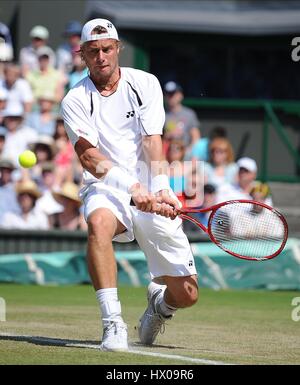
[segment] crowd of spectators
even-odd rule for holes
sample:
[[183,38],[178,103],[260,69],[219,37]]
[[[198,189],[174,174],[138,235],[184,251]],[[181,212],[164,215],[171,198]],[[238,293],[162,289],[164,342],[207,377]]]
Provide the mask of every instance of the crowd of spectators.
[[[28,45],[21,48],[19,54],[14,57],[10,30],[0,22],[0,228],[11,229],[33,229],[46,230],[56,228],[68,230],[86,229],[78,193],[81,185],[81,166],[67,137],[60,112],[60,103],[67,91],[87,74],[86,65],[81,61],[79,51],[80,45],[81,23],[77,21],[69,21],[63,32],[64,43],[55,50],[48,45],[50,34],[48,29],[39,24],[30,29]],[[37,164],[29,169],[21,168],[18,162],[18,155],[28,148],[36,154]]]
[[[182,105],[184,97],[182,87],[173,81],[168,83],[163,87],[166,106],[166,120],[163,138],[163,143],[166,159],[169,164],[170,185],[183,206],[204,209],[228,200],[246,199],[259,201],[269,205],[273,204],[269,187],[266,183],[262,183],[256,180],[257,176],[257,164],[255,160],[246,156],[236,159],[233,147],[227,135],[227,130],[223,127],[217,126],[212,129],[208,137],[202,137],[200,123],[194,110]],[[206,226],[209,214],[199,213],[194,216]],[[184,225],[188,231],[197,230],[194,225],[186,221]]]
[[[86,229],[78,193],[81,186],[81,166],[65,131],[62,118],[59,113],[60,103],[67,91],[88,74],[87,68],[81,59],[79,51],[80,45],[81,24],[77,21],[69,21],[63,33],[65,42],[55,50],[48,45],[49,31],[43,26],[34,26],[29,33],[29,44],[21,49],[18,57],[13,58],[13,49],[9,29],[0,22],[0,228],[21,229],[51,229],[58,228],[67,230]],[[182,104],[184,96],[182,86],[171,80],[163,86],[166,110],[166,119],[163,136],[164,153],[169,165],[170,185],[182,204],[197,207],[206,207],[223,200],[255,197],[271,204],[269,188],[255,181],[257,170],[256,162],[249,158],[235,159],[234,151],[224,128],[216,126],[208,137],[202,137],[200,123],[196,113]],[[18,155],[27,149],[34,151],[37,158],[37,164],[30,169],[21,168],[18,162]],[[198,215],[204,223],[207,219],[206,215]]]

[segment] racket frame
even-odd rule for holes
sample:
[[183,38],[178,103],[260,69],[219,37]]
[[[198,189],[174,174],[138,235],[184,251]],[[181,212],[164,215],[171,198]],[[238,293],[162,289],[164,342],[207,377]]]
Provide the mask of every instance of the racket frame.
[[[235,257],[246,260],[260,261],[267,260],[274,258],[281,253],[284,248],[287,241],[288,235],[288,225],[285,218],[279,211],[268,205],[264,203],[251,200],[242,199],[240,200],[229,200],[215,205],[208,208],[201,209],[189,208],[182,208],[180,211],[180,217],[190,221],[202,229],[206,233],[207,233],[212,241],[213,242],[224,251]],[[213,235],[211,227],[213,218],[216,211],[220,208],[230,204],[235,204],[238,203],[246,203],[258,205],[271,211],[277,215],[283,223],[284,227],[284,237],[280,248],[274,253],[272,255],[260,258],[256,258],[249,256],[242,256],[225,248]],[[211,212],[208,221],[208,225],[207,227],[194,218],[186,214],[199,213]]]

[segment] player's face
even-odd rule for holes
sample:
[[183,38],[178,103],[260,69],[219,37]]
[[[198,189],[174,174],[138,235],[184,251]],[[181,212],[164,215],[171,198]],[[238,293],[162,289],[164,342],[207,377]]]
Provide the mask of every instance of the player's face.
[[95,80],[107,79],[115,72],[118,67],[119,44],[116,40],[112,39],[105,39],[101,40],[91,41],[82,46],[82,55],[85,62],[90,71],[91,77]]

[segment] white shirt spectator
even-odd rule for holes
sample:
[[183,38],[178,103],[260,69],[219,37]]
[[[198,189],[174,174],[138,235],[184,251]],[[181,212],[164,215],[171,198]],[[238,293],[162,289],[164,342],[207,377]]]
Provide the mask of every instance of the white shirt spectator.
[[28,148],[28,145],[36,140],[38,136],[37,132],[31,128],[26,126],[22,126],[15,132],[7,132],[5,139],[5,142],[2,156],[9,159],[13,161],[15,166],[19,166],[18,162],[18,158],[20,154]]
[[16,80],[16,81],[11,88],[8,88],[4,79],[0,79],[0,88],[4,88],[7,92],[7,106],[12,103],[12,104],[19,103],[23,106],[27,103],[32,103],[33,101],[33,94],[30,86],[28,81],[25,79],[21,79],[21,78]]
[[26,217],[11,212],[7,212],[3,217],[0,226],[3,228],[10,229],[35,230],[33,229],[40,230],[48,230],[49,226],[48,219],[46,215],[38,209],[34,208],[30,213],[28,213]]
[[46,190],[48,191],[44,192],[42,197],[37,200],[36,205],[37,209],[47,215],[51,215],[59,213],[63,211],[64,207],[57,202],[54,198],[51,192],[52,191]]
[[[216,202],[216,204],[219,203],[230,200],[237,200],[241,199],[248,200],[253,200],[252,196],[248,193],[241,189],[241,187],[237,184],[231,184],[227,183],[220,186],[219,187],[217,191]],[[270,206],[273,206],[273,204],[271,196],[270,196],[266,198],[264,203]]]

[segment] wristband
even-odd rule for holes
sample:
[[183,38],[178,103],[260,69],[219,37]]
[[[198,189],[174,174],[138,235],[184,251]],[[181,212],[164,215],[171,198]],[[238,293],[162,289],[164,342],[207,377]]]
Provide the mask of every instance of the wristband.
[[152,178],[151,185],[151,192],[156,193],[162,190],[170,190],[169,178],[168,177],[166,174],[160,174]]
[[135,184],[140,182],[135,178],[130,175],[125,171],[119,167],[117,166],[113,166],[106,174],[104,177],[103,182],[107,185],[120,190],[124,192],[129,193],[129,189]]

